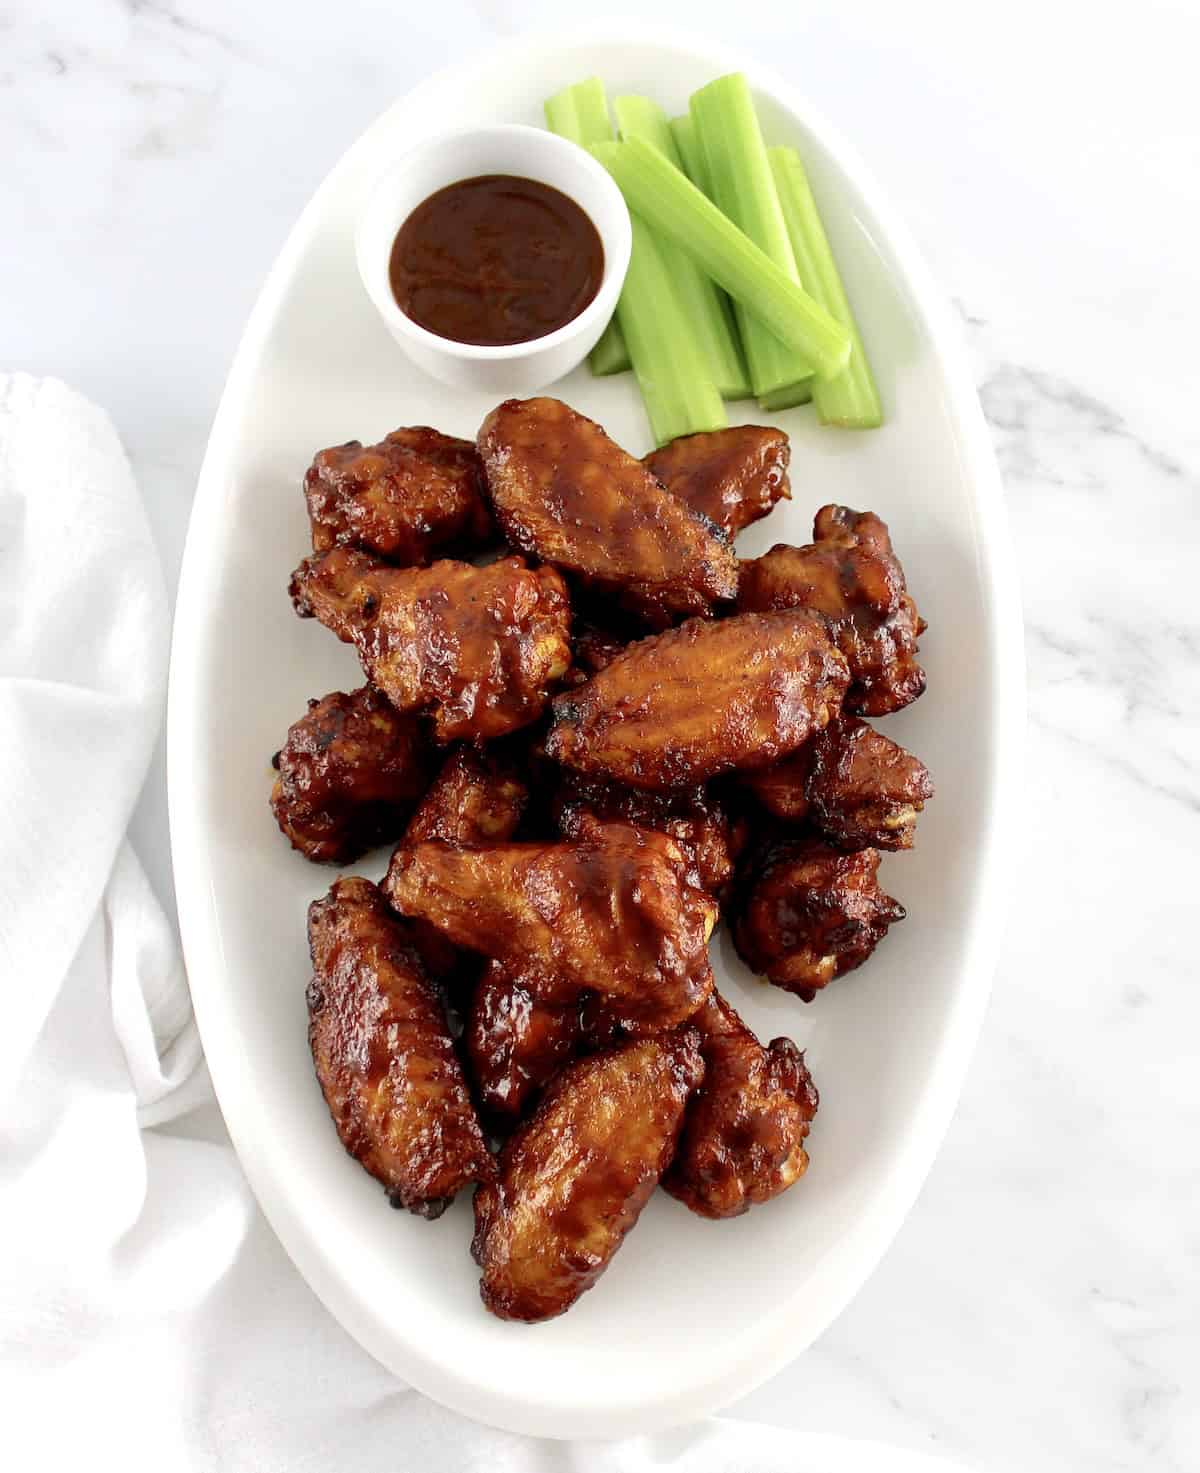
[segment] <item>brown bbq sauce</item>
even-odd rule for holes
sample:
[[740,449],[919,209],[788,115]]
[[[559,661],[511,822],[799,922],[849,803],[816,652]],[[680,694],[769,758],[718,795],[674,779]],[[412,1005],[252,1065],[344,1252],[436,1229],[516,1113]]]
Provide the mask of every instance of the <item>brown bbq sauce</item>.
[[596,296],[604,271],[604,251],[599,235],[589,216],[567,195],[541,182],[510,175],[486,175],[458,181],[432,194],[409,215],[396,236],[390,259],[390,282],[397,304],[410,319],[440,337],[473,345],[499,346],[525,342],[547,335],[573,320]]

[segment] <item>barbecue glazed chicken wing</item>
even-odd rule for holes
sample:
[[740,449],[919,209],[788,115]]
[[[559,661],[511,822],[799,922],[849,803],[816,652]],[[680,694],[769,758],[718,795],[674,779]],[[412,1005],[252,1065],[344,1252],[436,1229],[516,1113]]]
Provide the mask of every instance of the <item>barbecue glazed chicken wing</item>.
[[[511,840],[520,822],[530,795],[513,762],[493,748],[482,751],[467,744],[453,749],[404,829],[404,844],[436,840],[460,847],[477,847]],[[473,980],[478,968],[477,959],[454,946],[438,929],[416,919],[408,927],[410,939],[430,975],[446,985],[454,995]]]
[[799,548],[780,544],[758,559],[742,564],[738,598],[739,611],[762,611],[786,608],[809,608],[824,616],[850,667],[851,683],[845,702],[848,712],[874,717],[896,711],[914,701],[925,690],[925,675],[916,660],[918,638],[925,627],[906,588],[903,570],[894,553],[886,525],[873,513],[860,513],[830,504],[816,513],[813,543]]
[[465,554],[483,547],[495,533],[483,497],[483,471],[474,445],[423,426],[396,430],[375,446],[364,447],[358,440],[318,452],[305,476],[304,489],[311,523],[314,552],[324,552],[339,544],[358,547],[398,566],[424,565],[449,548]]
[[918,758],[857,718],[844,715],[833,720],[796,753],[767,768],[744,774],[742,780],[769,812],[786,822],[808,821],[832,844],[846,852],[863,849],[906,850],[913,847],[917,814],[934,792],[928,769]]
[[663,1179],[663,1187],[699,1215],[711,1218],[733,1217],[780,1194],[803,1175],[809,1163],[804,1144],[818,1105],[818,1095],[799,1048],[788,1038],[776,1038],[764,1048],[729,1003],[715,992],[691,1021],[700,1032],[706,1077],[688,1107],[675,1158]]
[[642,464],[611,441],[601,427],[553,398],[505,401],[486,418],[477,437],[495,517],[513,548],[553,565],[588,586],[612,594],[651,625],[660,628],[687,614],[709,614],[715,602],[734,599],[737,589],[737,562],[730,546],[707,521],[689,512]]
[[810,1002],[832,979],[863,964],[892,924],[905,917],[905,908],[881,890],[876,879],[880,855],[872,848],[846,855],[815,839],[785,839],[768,844],[751,870],[733,927],[734,944],[747,965],[770,981]]
[[494,1170],[436,994],[376,886],[359,877],[337,880],[326,897],[311,905],[307,922],[314,974],[308,989],[309,1035],[317,1077],[344,1147],[385,1187],[393,1204],[426,1217],[437,1217],[457,1192],[471,1181],[491,1180]]
[[623,1040],[623,1032],[595,993],[583,993],[567,1006],[540,1002],[537,978],[489,961],[474,994],[466,1026],[465,1042],[477,1099],[494,1121],[510,1122],[526,1112],[545,1086],[579,1052],[592,1052]]
[[546,739],[546,752],[567,767],[641,788],[669,788],[702,783],[728,769],[762,766],[798,748],[838,711],[849,677],[845,659],[833,646],[823,622],[802,610],[738,615],[717,621],[692,620],[680,627],[633,643],[584,686],[563,692],[553,703],[554,723]]
[[451,751],[411,818],[405,833],[406,844],[435,840],[462,847],[506,842],[516,831],[529,798],[529,790],[513,763],[493,747],[483,751],[465,744]]
[[678,846],[667,836],[618,824],[595,824],[572,843],[524,843],[461,851],[436,842],[399,847],[394,855],[383,888],[398,912],[433,924],[453,943],[486,955],[525,975],[540,1001],[569,1006],[584,989],[603,996],[615,1020],[632,1033],[643,1034],[671,1027],[687,1018],[703,1002],[713,984],[707,945],[718,911],[712,899],[686,882],[686,863]]
[[541,1003],[520,976],[496,961],[488,962],[473,997],[464,1035],[477,1099],[484,1110],[497,1119],[517,1119],[536,1095],[573,1058],[583,1033],[580,999],[566,1005]]
[[685,857],[687,883],[720,898],[732,878],[735,861],[746,840],[748,827],[744,820],[735,818],[721,801],[701,786],[658,791],[635,789],[610,780],[564,771],[552,804],[553,818],[565,838],[576,838],[588,821],[622,822],[664,833],[675,841]]
[[731,539],[751,523],[767,515],[780,499],[790,497],[788,470],[791,451],[787,435],[780,431],[760,426],[738,426],[680,437],[644,457],[645,467],[692,510],[708,518]]
[[413,806],[426,788],[433,761],[431,745],[418,717],[396,712],[385,698],[369,685],[348,694],[338,692],[310,701],[307,714],[289,728],[285,744],[272,761],[278,773],[271,794],[271,806],[281,830],[299,852],[315,862],[348,864],[376,845],[397,838]]
[[599,1278],[642,1211],[672,1157],[689,1095],[705,1075],[695,1030],[686,1028],[657,1037],[629,1042],[578,1061],[556,1077],[528,1122],[520,1126],[501,1151],[497,1180],[481,1185],[474,1198],[476,1227],[472,1251],[482,1270],[481,1295],[486,1308],[503,1319],[542,1321],[564,1312]]
[[551,568],[528,569],[520,558],[506,558],[481,568],[447,559],[423,569],[395,569],[354,549],[339,547],[301,563],[291,582],[292,601],[301,617],[315,616],[345,642],[355,644],[366,674],[400,712],[430,709],[438,741],[488,741],[533,722],[542,713],[551,685],[564,674],[570,662],[569,606],[561,577]]

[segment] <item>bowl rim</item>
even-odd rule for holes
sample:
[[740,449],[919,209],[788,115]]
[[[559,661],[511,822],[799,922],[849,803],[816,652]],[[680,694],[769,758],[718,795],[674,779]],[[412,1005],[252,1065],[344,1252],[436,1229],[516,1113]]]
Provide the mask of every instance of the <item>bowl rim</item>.
[[[611,174],[582,147],[552,132],[526,124],[507,123],[452,129],[420,139],[376,174],[358,207],[354,236],[356,264],[366,294],[393,334],[405,337],[416,346],[470,362],[497,363],[523,360],[571,341],[593,327],[602,315],[606,322],[612,315],[628,268],[632,247],[632,226],[626,202]],[[561,158],[592,184],[607,201],[607,218],[603,221],[568,189],[561,189],[588,217],[600,237],[604,252],[604,269],[597,292],[579,313],[549,333],[513,344],[487,345],[466,343],[434,333],[405,314],[391,292],[387,260],[380,266],[366,237],[372,234],[376,214],[393,185],[420,162],[450,145],[473,138],[520,138]]]

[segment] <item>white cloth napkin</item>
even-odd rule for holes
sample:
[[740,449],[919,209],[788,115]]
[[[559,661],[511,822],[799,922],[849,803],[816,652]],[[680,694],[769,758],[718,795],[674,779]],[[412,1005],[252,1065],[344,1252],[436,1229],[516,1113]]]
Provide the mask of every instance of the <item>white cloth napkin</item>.
[[0,1031],[0,1416],[5,1466],[31,1473],[85,1466],[90,1470],[410,1470],[614,1473],[665,1466],[683,1473],[931,1473],[948,1465],[903,1451],[714,1419],[674,1433],[611,1444],[548,1444],[496,1432],[449,1413],[404,1388],[342,1333],[297,1276],[256,1208],[209,1094],[176,940],[124,835],[161,722],[169,622],[160,566],[129,467],[109,419],[60,382],[0,375],[0,765],[5,817],[0,827],[0,966],[5,1006]]

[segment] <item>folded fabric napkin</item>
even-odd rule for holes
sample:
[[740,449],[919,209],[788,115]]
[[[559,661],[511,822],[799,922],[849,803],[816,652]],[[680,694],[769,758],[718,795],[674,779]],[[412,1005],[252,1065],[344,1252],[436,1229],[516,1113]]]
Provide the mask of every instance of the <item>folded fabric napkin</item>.
[[66,1469],[368,1470],[568,1470],[605,1473],[664,1466],[690,1473],[747,1469],[799,1473],[933,1473],[948,1466],[913,1453],[717,1419],[657,1437],[569,1446],[502,1434],[455,1416],[407,1390],[341,1332],[295,1273],[255,1206],[210,1097],[176,939],[124,835],[161,724],[169,619],[159,562],[129,466],[108,417],[57,381],[0,375],[0,753],[6,820],[0,827],[0,967],[6,1002],[0,1045],[0,1411],[7,1464],[26,1473]]

